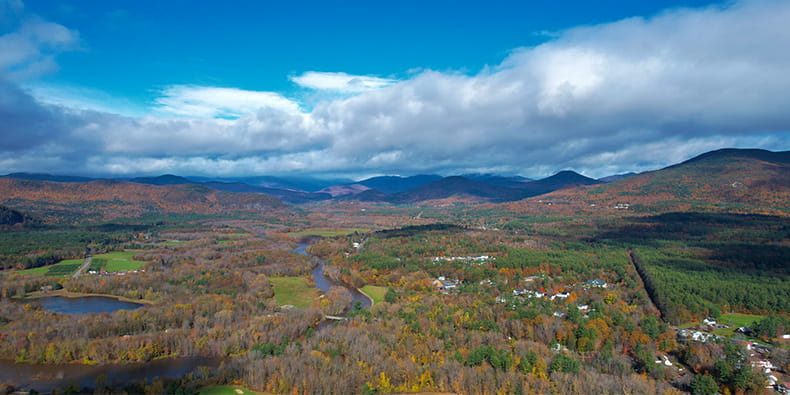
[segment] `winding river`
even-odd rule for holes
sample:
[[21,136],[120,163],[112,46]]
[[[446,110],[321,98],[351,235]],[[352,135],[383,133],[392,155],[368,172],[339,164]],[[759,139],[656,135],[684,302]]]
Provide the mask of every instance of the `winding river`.
[[[319,263],[313,270],[312,274],[316,288],[326,293],[334,286],[346,288],[350,293],[352,297],[352,304],[358,301],[361,303],[363,308],[367,309],[371,307],[371,302],[370,298],[358,290],[340,283],[335,282],[326,277],[323,272],[325,260],[317,257]],[[314,257],[316,257],[306,251],[310,243],[299,243],[293,251],[299,254]]]
[[[93,388],[99,379],[109,383],[124,384],[137,381],[149,381],[158,377],[178,378],[202,367],[217,368],[225,359],[219,358],[189,357],[187,358],[170,358],[140,363],[92,365],[74,364],[46,364],[16,363],[11,360],[0,359],[0,382],[12,385],[18,389],[34,389],[40,392],[48,392],[66,385],[74,384],[79,388]],[[120,309],[132,309],[142,307],[138,304],[123,302],[113,298],[95,297],[68,298],[59,296],[55,297],[38,298],[42,306],[52,311],[68,314],[78,314],[108,312]],[[323,272],[325,260],[317,257],[318,263],[312,273],[316,288],[326,293],[334,286],[346,288],[352,296],[352,303],[359,301],[366,310],[372,305],[370,299],[358,290],[333,281],[326,277]],[[306,251],[310,243],[299,243],[293,251],[298,254],[314,257]]]

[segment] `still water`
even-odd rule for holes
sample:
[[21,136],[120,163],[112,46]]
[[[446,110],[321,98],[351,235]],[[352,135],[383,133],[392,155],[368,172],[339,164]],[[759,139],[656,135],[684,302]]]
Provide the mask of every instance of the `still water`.
[[45,364],[17,363],[11,360],[0,360],[0,382],[12,385],[16,388],[27,390],[34,389],[40,392],[49,392],[54,389],[66,386],[75,386],[79,388],[93,388],[98,381],[110,384],[125,385],[133,382],[148,381],[158,377],[175,378],[181,377],[203,366],[211,368],[215,368],[221,364],[224,359],[214,358],[191,357],[193,358],[176,358],[162,359],[144,363],[93,365],[71,364],[43,365]]
[[46,309],[57,313],[70,314],[103,313],[111,313],[118,310],[132,310],[144,306],[141,304],[123,301],[111,297],[95,296],[77,297],[73,298],[58,296],[51,296],[49,297],[41,297],[34,300],[38,302]]

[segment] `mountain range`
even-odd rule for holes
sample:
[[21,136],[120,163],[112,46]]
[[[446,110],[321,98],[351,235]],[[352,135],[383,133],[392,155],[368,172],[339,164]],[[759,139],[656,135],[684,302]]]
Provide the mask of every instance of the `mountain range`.
[[[99,180],[81,177],[18,173],[0,177],[0,204],[11,199],[23,198],[15,190],[32,188],[27,197],[41,195],[40,190],[47,190],[56,195],[67,195],[68,199],[111,200],[109,189],[130,189],[132,193],[119,199],[145,201],[149,199],[160,207],[172,208],[177,204],[161,197],[191,194],[189,201],[195,201],[197,193],[206,201],[216,201],[218,206],[233,206],[234,194],[277,197],[264,202],[270,207],[277,199],[294,204],[330,200],[378,202],[397,204],[411,204],[448,199],[477,203],[491,203],[512,202],[543,195],[553,199],[587,199],[591,201],[617,199],[643,202],[697,200],[707,200],[754,205],[767,204],[780,207],[787,204],[790,187],[790,151],[777,152],[749,149],[723,149],[706,153],[663,169],[639,174],[628,173],[595,180],[569,170],[538,180],[530,180],[523,177],[485,174],[469,174],[462,176],[419,175],[408,177],[391,176],[375,177],[355,182],[341,179],[339,184],[327,185],[319,181],[303,178],[297,183],[284,178],[264,177],[247,177],[248,182],[165,175],[154,177],[139,177],[126,180]],[[100,192],[96,198],[83,196],[81,187]],[[144,193],[144,185],[161,188]],[[211,212],[209,207],[198,208],[202,212]],[[311,188],[295,189],[300,183]]]

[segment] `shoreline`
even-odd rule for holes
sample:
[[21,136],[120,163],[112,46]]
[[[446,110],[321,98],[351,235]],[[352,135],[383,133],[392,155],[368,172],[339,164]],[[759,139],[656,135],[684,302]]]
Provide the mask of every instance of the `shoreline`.
[[120,301],[145,305],[149,306],[157,304],[153,301],[144,299],[134,299],[126,297],[114,295],[97,293],[90,293],[72,292],[61,289],[62,290],[46,291],[37,291],[29,293],[23,298],[15,297],[11,299],[21,300],[20,301],[37,299],[44,297],[58,296],[67,298],[96,297],[104,297],[116,299]]
[[375,302],[372,297],[363,291],[359,288],[355,288],[358,292],[364,296],[370,301],[370,305],[371,307],[375,305]]

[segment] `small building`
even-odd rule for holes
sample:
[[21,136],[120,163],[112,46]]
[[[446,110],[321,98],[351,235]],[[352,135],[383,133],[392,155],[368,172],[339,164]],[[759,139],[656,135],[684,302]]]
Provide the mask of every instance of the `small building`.
[[570,295],[570,293],[566,292],[561,292],[551,296],[550,299],[552,301],[558,298],[563,299],[565,299],[569,297]]
[[458,280],[449,280],[444,277],[438,277],[437,279],[433,280],[432,284],[441,292],[448,293],[446,292],[457,290],[458,284]]
[[584,286],[588,288],[607,288],[608,286],[607,282],[600,279],[592,279],[594,280],[587,281]]
[[705,325],[707,325],[711,326],[716,325],[716,323],[715,319],[711,317],[707,317],[701,322]]

